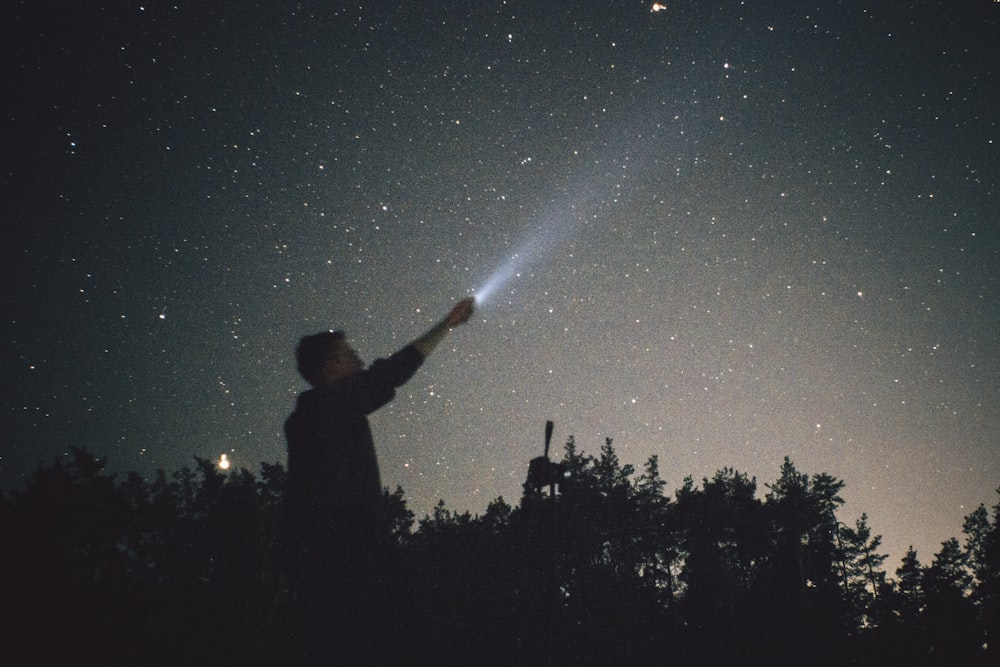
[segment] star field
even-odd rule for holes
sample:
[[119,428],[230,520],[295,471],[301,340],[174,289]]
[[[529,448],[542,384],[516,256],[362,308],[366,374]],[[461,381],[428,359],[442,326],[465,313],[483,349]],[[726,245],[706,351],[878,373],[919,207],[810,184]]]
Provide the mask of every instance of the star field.
[[57,10],[19,1],[5,9],[4,71],[13,97],[3,115],[2,187],[9,238],[3,249],[4,395],[0,481],[9,489],[73,444],[107,456],[114,471],[176,469],[200,455],[256,470],[260,461],[285,461],[281,426],[303,384],[294,370],[293,347],[302,334],[342,327],[366,361],[390,354],[439,320],[456,300],[501,276],[471,322],[452,333],[392,403],[371,417],[385,485],[402,487],[419,518],[441,498],[454,510],[479,513],[499,494],[515,504],[531,457],[541,454],[543,423],[556,422],[555,454],[569,435],[589,454],[613,437],[621,461],[639,466],[655,453],[670,490],[729,465],[771,483],[787,454],[803,473],[827,472],[846,481],[843,521],[867,512],[895,565],[910,543],[926,562],[979,503],[994,504],[1000,480],[1000,243],[998,233],[1000,4],[984,0],[959,5],[755,2],[582,2],[562,4],[494,1],[419,3],[119,3]]

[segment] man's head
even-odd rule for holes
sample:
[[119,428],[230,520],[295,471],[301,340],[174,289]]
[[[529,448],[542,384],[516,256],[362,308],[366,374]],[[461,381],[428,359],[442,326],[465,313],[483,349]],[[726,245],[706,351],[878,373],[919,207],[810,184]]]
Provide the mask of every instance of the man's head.
[[302,337],[296,348],[297,367],[301,375],[314,387],[324,386],[362,370],[364,366],[362,361],[350,345],[343,331],[327,332]]

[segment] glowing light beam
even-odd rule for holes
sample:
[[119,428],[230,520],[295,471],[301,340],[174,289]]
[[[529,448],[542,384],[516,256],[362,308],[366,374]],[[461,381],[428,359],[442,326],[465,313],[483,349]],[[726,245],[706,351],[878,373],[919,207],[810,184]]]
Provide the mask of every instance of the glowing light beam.
[[517,269],[522,259],[518,254],[514,254],[510,259],[499,267],[478,289],[474,290],[474,294],[477,304],[484,304],[492,295],[495,290],[517,274]]
[[559,241],[563,241],[578,224],[581,214],[576,203],[565,206],[557,206],[550,214],[543,217],[535,232],[511,255],[477,288],[472,292],[478,305],[484,304],[512,279],[519,278],[533,265],[543,257],[551,253]]

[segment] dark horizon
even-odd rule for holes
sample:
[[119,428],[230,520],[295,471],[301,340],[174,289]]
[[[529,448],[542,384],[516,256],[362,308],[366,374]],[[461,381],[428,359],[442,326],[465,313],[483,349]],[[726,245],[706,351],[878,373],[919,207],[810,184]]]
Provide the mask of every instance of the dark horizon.
[[[879,664],[904,658],[911,665],[993,664],[1000,606],[1000,502],[967,516],[961,541],[950,538],[928,562],[909,554],[898,567],[887,566],[877,533],[863,518],[851,526],[838,520],[843,482],[825,473],[803,474],[788,460],[761,500],[756,482],[728,468],[697,484],[691,479],[668,500],[655,456],[638,469],[620,461],[611,441],[593,456],[577,450],[571,440],[558,461],[558,479],[540,473],[542,457],[533,461],[517,505],[495,498],[482,516],[450,511],[443,503],[417,522],[400,490],[384,492],[379,531],[386,550],[380,563],[379,645],[366,647],[372,665],[405,658],[417,664],[512,664],[593,665],[669,659],[692,664]],[[7,538],[3,571],[17,574],[6,589],[13,651],[39,659],[103,657],[109,664],[296,664],[300,633],[289,612],[293,601],[282,529],[285,474],[280,465],[261,464],[259,475],[245,470],[221,473],[210,460],[145,483],[137,474],[115,482],[92,455],[75,449],[72,460],[40,468],[22,493],[0,496],[0,509]]]
[[[120,485],[135,474],[149,485],[159,479],[171,479],[181,475],[211,468],[219,475],[227,479],[250,475],[256,477],[264,470],[284,474],[286,464],[282,461],[261,461],[254,467],[234,466],[227,460],[225,467],[220,464],[220,459],[211,459],[195,455],[190,463],[181,465],[173,469],[158,468],[150,474],[134,470],[125,470],[115,465],[109,456],[100,457],[85,447],[72,447],[66,453],[48,461],[39,461],[32,473],[26,476],[19,487],[0,488],[0,493],[11,499],[23,492],[37,475],[53,468],[71,463],[80,455],[92,458],[100,464],[100,470]],[[886,557],[886,574],[889,581],[893,580],[894,565],[905,560],[911,552],[927,563],[948,542],[960,534],[964,520],[979,507],[991,508],[1000,506],[1000,478],[998,482],[992,498],[985,499],[970,509],[961,522],[930,551],[922,552],[911,543],[899,554],[893,553],[884,546],[879,547]],[[770,483],[751,475],[735,466],[723,465],[711,474],[699,477],[689,474],[683,476],[679,485],[671,491],[669,482],[664,478],[662,497],[668,502],[674,501],[690,479],[696,486],[711,480],[720,473],[729,472],[744,476],[757,487],[753,498],[765,503]],[[442,509],[447,509],[448,515],[469,517],[478,520],[497,502],[510,503],[513,498],[499,495],[487,501],[481,513],[473,508],[452,506],[444,497],[436,499],[431,508],[421,514],[414,512],[414,517],[421,521],[429,519]],[[593,449],[582,447],[571,434],[561,448],[554,446],[542,456],[556,463],[566,454],[566,447],[571,446],[576,455],[598,459],[603,448]],[[878,508],[860,508],[858,515],[838,519],[841,526],[853,523],[865,515],[868,528],[882,541],[883,536],[880,527],[871,521],[871,515],[878,515]],[[632,470],[634,476],[640,475],[649,461],[621,461],[619,466]],[[403,504],[409,506],[409,496],[405,488],[384,486],[384,493],[394,493]],[[531,477],[529,461],[525,461],[523,467],[527,479],[520,484],[523,495]],[[851,486],[850,480],[839,479],[844,486],[839,495],[845,495]],[[823,471],[804,473],[809,477],[830,474]],[[657,455],[658,471],[662,475],[664,465]],[[796,463],[790,457],[786,456],[782,466]],[[607,439],[605,445],[615,448],[614,439]],[[777,478],[781,472],[780,467],[772,477]],[[843,504],[837,508],[843,514]]]

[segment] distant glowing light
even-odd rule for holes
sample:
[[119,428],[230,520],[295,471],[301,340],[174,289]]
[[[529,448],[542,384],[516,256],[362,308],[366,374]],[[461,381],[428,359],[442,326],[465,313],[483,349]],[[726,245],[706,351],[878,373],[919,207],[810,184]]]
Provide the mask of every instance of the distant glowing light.
[[654,13],[662,11],[666,9],[666,5],[659,3],[653,3],[650,11]]
[[231,464],[226,454],[221,454],[221,455],[217,464],[218,468],[222,470],[228,470]]

